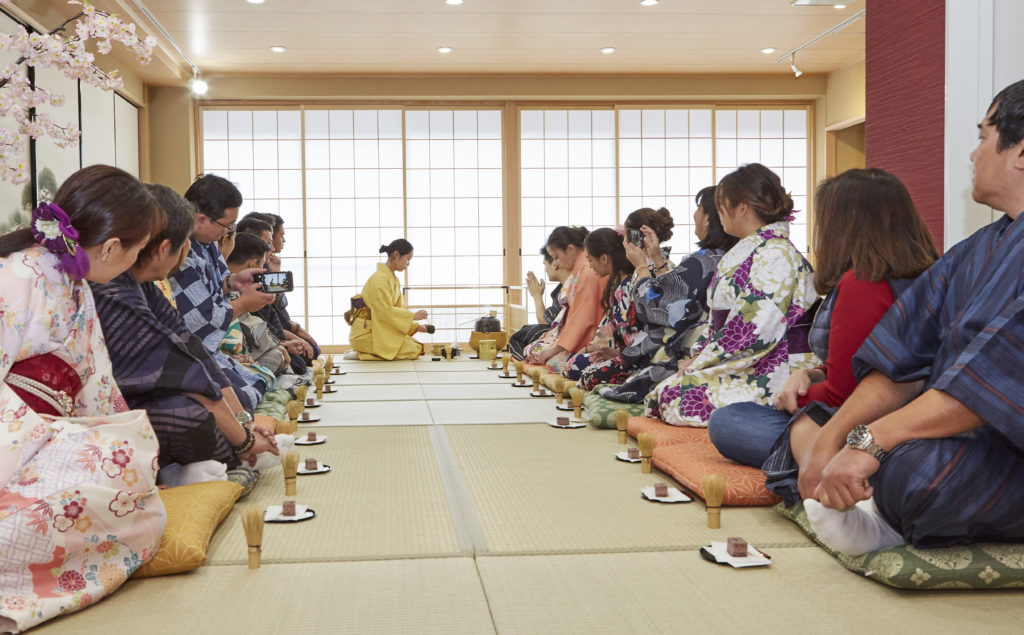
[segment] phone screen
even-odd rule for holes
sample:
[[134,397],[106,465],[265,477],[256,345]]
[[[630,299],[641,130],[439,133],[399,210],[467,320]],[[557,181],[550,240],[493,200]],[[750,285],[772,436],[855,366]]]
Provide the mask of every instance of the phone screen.
[[254,282],[262,282],[263,284],[260,290],[269,293],[279,293],[288,292],[293,290],[293,280],[291,271],[286,271],[282,272],[269,272],[253,275]]

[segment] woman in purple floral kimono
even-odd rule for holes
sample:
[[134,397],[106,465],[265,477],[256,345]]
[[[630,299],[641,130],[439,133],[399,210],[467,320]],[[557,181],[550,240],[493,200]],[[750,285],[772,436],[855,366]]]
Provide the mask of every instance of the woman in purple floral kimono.
[[741,239],[720,261],[711,284],[709,299],[710,322],[694,347],[690,359],[682,363],[680,372],[657,385],[647,398],[647,414],[674,425],[704,427],[715,408],[744,401],[769,405],[789,376],[790,368],[814,366],[818,362],[807,345],[806,334],[810,316],[805,315],[817,300],[810,265],[788,239],[793,204],[778,176],[760,164],[748,164],[723,178],[716,190],[716,203],[726,232]]

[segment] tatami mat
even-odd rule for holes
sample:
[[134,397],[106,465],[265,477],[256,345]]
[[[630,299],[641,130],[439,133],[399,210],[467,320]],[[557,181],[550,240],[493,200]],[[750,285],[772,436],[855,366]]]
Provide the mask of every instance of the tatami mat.
[[434,423],[426,401],[387,401],[327,401],[328,395],[324,395],[324,404],[319,408],[310,410],[311,415],[319,416],[322,421],[311,424],[300,424],[300,429],[319,426],[419,426]]
[[777,633],[786,635],[832,633],[1020,633],[1024,612],[1024,591],[992,593],[898,592],[848,572],[820,548],[770,549],[774,562],[769,568],[737,569],[705,562],[696,551],[650,553],[568,555],[540,557],[478,557],[478,566],[498,633],[582,634]]
[[[507,399],[464,399],[460,401],[432,401],[428,402],[435,423],[444,425],[455,424],[520,424],[526,422],[542,422],[557,416],[553,398],[527,398],[511,398]],[[528,393],[528,389],[516,389]]]
[[130,581],[111,599],[82,612],[59,619],[30,632],[44,635],[66,633],[89,634],[128,633],[165,634],[326,634],[455,634],[480,635],[494,632],[473,560],[466,558],[447,558],[392,561],[285,564],[266,564],[254,572],[244,566],[204,567],[191,574]]
[[349,373],[367,373],[390,372],[411,372],[415,370],[417,362],[411,361],[363,361],[343,360],[336,354],[334,362],[336,367],[340,370]]
[[417,373],[411,370],[404,372],[389,372],[385,371],[375,372],[349,372],[345,375],[332,376],[335,381],[335,386],[341,388],[345,386],[374,385],[385,385],[389,386],[413,384],[418,383]]
[[614,454],[627,446],[616,444],[616,432],[586,428],[562,430],[536,424],[497,426],[452,426],[447,429],[449,440],[483,526],[491,553],[562,553],[566,552],[695,548],[726,535],[740,535],[765,546],[789,545],[810,547],[810,541],[792,523],[767,509],[729,508],[722,511],[722,530],[707,529],[705,508],[701,502],[667,505],[643,500],[640,488],[668,478],[659,473],[643,475],[637,465],[614,460]]
[[515,379],[503,379],[499,377],[500,372],[480,370],[453,370],[442,372],[418,372],[418,380],[422,385],[435,384],[476,384],[507,385],[511,391],[511,384]]
[[[355,428],[319,427],[317,432],[328,436],[327,444],[312,446],[296,446],[302,458],[311,457],[333,466],[328,474],[299,476],[295,500],[316,510],[317,518],[294,524],[268,524],[265,528],[263,550],[265,562],[273,562],[453,555],[459,551],[428,430],[424,427],[371,427]],[[264,471],[253,492],[237,505],[215,534],[209,552],[209,564],[243,562],[246,557],[246,545],[239,518],[244,506],[280,505],[284,498],[283,472],[279,466]]]
[[340,402],[363,401],[372,401],[376,402],[410,400],[423,400],[425,397],[423,388],[417,383],[400,384],[363,385],[355,384],[336,385],[337,393],[323,393],[323,402],[327,404]]
[[421,388],[427,400],[465,400],[470,399],[474,400],[489,399],[533,399],[530,395],[530,390],[513,388],[509,384],[496,382],[492,384],[474,384],[470,385],[444,384],[424,384]]

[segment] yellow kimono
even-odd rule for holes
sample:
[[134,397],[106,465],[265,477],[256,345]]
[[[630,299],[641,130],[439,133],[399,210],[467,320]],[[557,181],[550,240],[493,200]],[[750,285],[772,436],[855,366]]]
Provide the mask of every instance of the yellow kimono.
[[364,317],[364,311],[354,317],[350,332],[350,344],[359,354],[359,360],[398,360],[415,359],[424,353],[423,345],[410,336],[418,330],[412,313],[403,306],[400,285],[396,275],[384,264],[378,264],[377,270],[368,280],[362,290],[362,299],[369,311],[369,317]]

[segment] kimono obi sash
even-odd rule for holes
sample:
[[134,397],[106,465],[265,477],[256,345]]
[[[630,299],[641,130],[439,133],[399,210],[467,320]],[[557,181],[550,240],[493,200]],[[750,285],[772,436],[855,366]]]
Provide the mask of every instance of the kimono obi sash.
[[360,295],[355,295],[350,299],[351,305],[350,310],[344,314],[345,321],[351,326],[357,319],[368,320],[371,318],[371,311]]
[[13,364],[4,380],[20,398],[37,414],[46,414],[61,417],[74,416],[74,398],[82,387],[81,379],[72,367],[54,354],[50,353],[25,359]]

